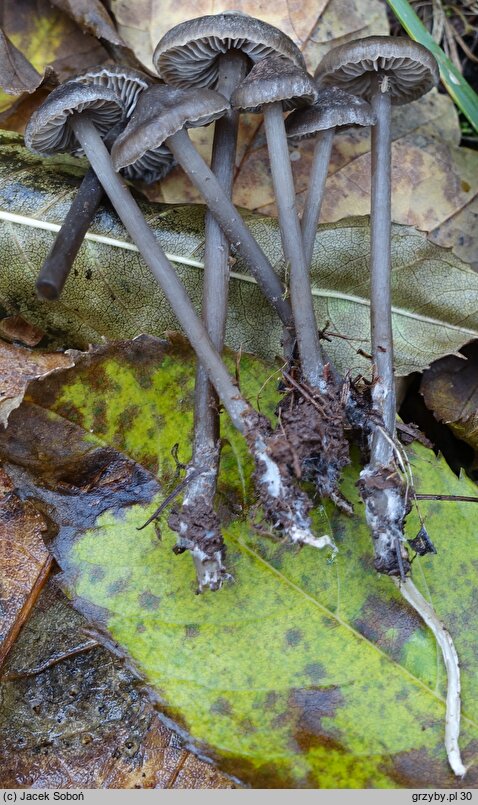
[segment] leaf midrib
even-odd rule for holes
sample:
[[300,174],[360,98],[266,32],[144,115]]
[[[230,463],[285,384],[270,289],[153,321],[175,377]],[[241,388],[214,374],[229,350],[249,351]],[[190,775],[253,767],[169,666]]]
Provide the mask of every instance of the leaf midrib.
[[[301,595],[314,605],[323,613],[332,618],[339,624],[363,642],[371,647],[419,686],[445,706],[446,704],[445,699],[430,688],[421,680],[412,673],[405,667],[391,657],[378,646],[371,641],[338,615],[330,610],[292,581],[285,576],[276,568],[266,561],[256,552],[242,541],[229,534],[228,537],[241,549],[247,552],[284,583]],[[467,715],[462,710],[461,715],[469,724],[478,728],[478,721]]]
[[[478,330],[471,329],[460,325],[455,325],[441,319],[437,319],[410,311],[392,304],[392,314],[432,325],[438,327],[468,335],[472,338],[478,338]],[[62,226],[54,223],[12,213],[0,209],[0,219],[12,223],[57,233]],[[370,299],[333,290],[322,289],[312,286],[312,295],[318,298],[340,300],[347,303],[370,307]],[[87,232],[85,236],[85,240],[131,251],[140,252],[136,245],[127,241]],[[171,262],[203,270],[205,266],[203,262],[165,251],[166,256]],[[256,280],[252,277],[238,272],[230,271],[231,278],[256,285]]]

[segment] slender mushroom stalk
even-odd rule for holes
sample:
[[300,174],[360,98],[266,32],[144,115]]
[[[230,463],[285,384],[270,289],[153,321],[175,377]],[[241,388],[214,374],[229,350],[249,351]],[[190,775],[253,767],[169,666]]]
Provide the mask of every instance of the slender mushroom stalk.
[[337,128],[342,130],[351,126],[374,126],[375,117],[369,104],[363,99],[337,88],[318,86],[319,96],[316,102],[311,106],[293,111],[288,117],[285,124],[288,139],[294,143],[318,135],[316,140],[301,224],[302,236],[306,263],[310,267],[331,155],[333,140]]
[[[94,172],[89,168],[82,182],[76,196],[48,255],[40,271],[36,284],[36,288],[40,298],[54,300],[59,298],[85,236],[103,197],[103,189]],[[92,69],[71,79],[82,84],[106,87],[117,93],[125,109],[125,118],[129,117],[134,108],[139,93],[151,84],[151,79],[143,73],[130,68],[113,65],[107,65]],[[110,147],[121,130],[120,127],[105,139]]]
[[216,177],[195,148],[188,135],[185,127],[205,125],[222,116],[230,106],[226,99],[212,90],[206,89],[183,90],[163,85],[155,85],[142,93],[134,112],[126,128],[116,141],[112,149],[112,160],[116,171],[131,166],[166,145],[200,193],[232,246],[243,257],[267,300],[275,309],[285,326],[292,326],[292,316],[289,303],[284,297],[284,290],[281,281],[234,206],[221,187]]
[[[188,486],[180,513],[169,518],[169,525],[174,525],[179,534],[178,547],[190,549],[195,564],[199,592],[206,588],[219,589],[228,576],[224,562],[225,550],[218,517],[214,510],[214,501],[219,467],[220,445],[218,399],[202,365],[198,361],[195,384],[193,456],[187,474],[194,473],[199,466],[203,470]],[[223,349],[227,312],[229,273],[229,244],[221,228],[212,214],[208,210],[205,221],[205,249],[202,318],[213,344],[220,353]],[[231,109],[216,121],[211,161],[211,169],[228,198],[232,197],[239,113]],[[219,56],[217,91],[227,99],[247,73],[248,58],[239,51],[229,50]],[[195,524],[191,530],[191,518]]]
[[310,267],[312,260],[313,250],[328,171],[332,150],[333,141],[335,133],[335,125],[321,132],[315,144],[313,158],[308,187],[301,223],[301,228],[306,264]]
[[91,167],[85,175],[79,189],[56,237],[51,249],[40,270],[36,283],[36,289],[39,297],[46,300],[55,300],[59,298],[85,236],[103,197],[103,188]]
[[460,691],[458,659],[452,639],[431,606],[421,595],[406,574],[410,571],[410,562],[404,544],[404,521],[409,509],[405,487],[394,456],[395,416],[395,402],[390,282],[391,254],[390,247],[391,219],[391,104],[404,104],[421,96],[438,83],[439,73],[435,59],[425,47],[404,38],[370,37],[330,50],[318,67],[315,77],[323,84],[332,84],[362,95],[370,100],[378,121],[372,133],[371,284],[371,325],[372,353],[376,375],[372,393],[374,413],[382,422],[381,426],[368,425],[369,463],[361,472],[358,486],[365,504],[365,513],[374,544],[376,570],[400,578],[399,585],[402,594],[432,630],[443,654],[448,676],[447,710],[445,732],[445,745],[450,765],[456,776],[463,776],[466,770],[461,760],[458,743],[460,724]]
[[367,520],[371,529],[376,559],[375,566],[381,572],[404,577],[410,567],[403,536],[404,521],[408,511],[404,485],[394,459],[395,417],[395,398],[391,307],[391,104],[405,104],[427,92],[438,82],[439,74],[435,59],[424,47],[405,38],[370,37],[331,49],[318,66],[315,77],[320,86],[332,85],[362,96],[370,101],[378,122],[372,129],[371,249],[371,335],[374,370],[372,397],[375,418],[382,422],[380,427],[370,427],[369,439],[370,457],[368,465],[362,471],[359,486],[365,504]]
[[[312,504],[308,497],[295,487],[286,468],[282,467],[273,455],[274,447],[268,423],[242,397],[210,339],[189,298],[184,287],[146,222],[122,178],[114,171],[109,154],[93,121],[106,106],[106,119],[116,118],[123,113],[115,94],[108,90],[81,86],[72,82],[68,86],[64,85],[54,92],[32,117],[25,132],[25,141],[32,151],[54,154],[55,149],[74,150],[75,144],[79,142],[126,228],[152,272],[159,282],[170,305],[223,403],[234,425],[245,437],[255,461],[257,489],[266,512],[275,529],[283,533],[293,542],[321,547],[332,544],[329,536],[316,537],[312,534],[309,514]],[[105,119],[101,117],[101,125],[105,127]]]
[[[191,20],[171,29],[157,46],[153,58],[159,73],[173,86],[185,87],[206,86],[217,91],[228,100],[252,65],[252,61],[273,52],[289,54],[302,64],[302,56],[291,40],[275,28],[245,14],[225,13]],[[216,398],[202,367],[198,365],[196,376],[194,445],[192,461],[187,471],[190,476],[200,465],[203,471],[189,483],[180,514],[174,513],[168,523],[180,533],[178,547],[189,547],[195,562],[200,591],[205,585],[217,589],[225,572],[218,519],[213,507],[219,461],[219,420]],[[205,225],[205,259],[203,305],[203,319],[217,349],[222,352],[226,319],[229,269],[229,245],[220,227],[208,210]],[[232,195],[232,185],[239,115],[234,109],[216,121],[212,153],[211,168],[229,199]],[[285,344],[290,345],[290,333],[285,329]]]
[[334,545],[327,535],[317,538],[312,535],[309,513],[312,505],[307,496],[294,487],[271,454],[268,442],[268,430],[264,420],[260,418],[251,406],[242,398],[196,313],[183,286],[163,252],[120,176],[112,170],[108,153],[94,127],[80,115],[73,115],[70,124],[123,223],[161,286],[177,318],[223,403],[234,425],[246,438],[256,463],[256,484],[264,506],[275,527],[284,532],[292,542],[311,545],[320,548]]
[[334,372],[326,361],[321,348],[315,316],[308,264],[305,257],[300,226],[296,208],[295,193],[283,115],[284,108],[317,101],[317,89],[312,79],[303,71],[281,57],[271,56],[256,64],[231,98],[232,105],[245,111],[263,112],[275,198],[278,210],[283,250],[290,269],[290,291],[300,359],[302,386],[289,395],[279,409],[280,421],[287,447],[291,452],[291,464],[296,467],[297,474],[314,483],[320,496],[329,498],[344,511],[350,514],[352,510],[350,503],[340,494],[339,485],[341,469],[349,462],[348,448],[343,429],[343,410],[340,385],[335,381]]
[[284,254],[290,270],[290,294],[303,377],[311,387],[324,389],[323,371],[325,362],[320,345],[310,285],[309,271],[305,261],[302,238],[295,200],[295,192],[283,116],[284,109],[302,104],[313,103],[317,98],[317,90],[313,81],[304,70],[280,56],[269,56],[254,67],[231,98],[232,106],[243,110],[263,113],[271,170]]

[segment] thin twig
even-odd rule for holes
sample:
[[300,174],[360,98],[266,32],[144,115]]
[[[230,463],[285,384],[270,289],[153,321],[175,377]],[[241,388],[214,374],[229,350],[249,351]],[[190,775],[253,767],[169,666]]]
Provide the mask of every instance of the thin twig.
[[188,486],[191,481],[206,471],[202,466],[192,472],[178,484],[175,488],[165,499],[155,511],[142,526],[136,528],[138,531],[143,529],[159,516],[174,498]]
[[426,500],[467,502],[478,502],[478,497],[468,496],[453,495],[431,494],[415,494],[414,497],[418,500]]

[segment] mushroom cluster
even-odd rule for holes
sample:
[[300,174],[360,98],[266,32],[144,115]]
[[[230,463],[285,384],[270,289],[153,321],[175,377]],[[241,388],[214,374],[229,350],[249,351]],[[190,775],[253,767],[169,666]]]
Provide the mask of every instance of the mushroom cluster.
[[[366,453],[359,484],[373,538],[377,570],[405,579],[410,567],[402,529],[409,504],[394,455],[395,412],[390,286],[390,105],[415,99],[438,82],[436,61],[424,47],[405,39],[371,37],[330,50],[311,78],[295,42],[276,28],[242,13],[224,13],[191,20],[174,27],[158,43],[152,57],[159,79],[119,66],[102,66],[77,76],[53,91],[27,125],[26,144],[43,155],[62,151],[87,154],[92,166],[36,283],[41,297],[57,299],[104,189],[161,286],[197,355],[193,457],[187,471],[187,489],[181,508],[172,512],[169,522],[178,535],[176,552],[191,551],[196,565],[199,590],[220,588],[227,575],[224,541],[214,503],[220,454],[218,404],[219,398],[247,439],[256,461],[256,486],[264,517],[274,531],[301,544],[331,545],[330,537],[312,535],[310,519],[311,501],[297,483],[302,479],[313,483],[319,497],[331,499],[345,514],[353,511],[339,490],[341,470],[348,461],[351,434],[359,440]],[[310,267],[335,128],[360,125],[372,128],[371,306],[373,377],[367,405],[361,391],[338,375],[321,345],[310,283]],[[224,345],[231,249],[240,255],[283,324],[286,392],[277,412],[279,423],[275,430],[243,400],[219,357]],[[142,216],[123,179],[159,180],[178,162],[207,203],[202,321],[198,318],[181,283]],[[286,289],[231,201],[239,117],[240,111],[263,113],[271,170],[289,284]],[[318,135],[302,222],[297,213],[288,142]],[[206,164],[188,136],[188,129],[215,123],[211,166]]]
[[[157,279],[197,357],[193,455],[180,489],[186,489],[182,505],[170,513],[169,524],[178,535],[175,553],[191,552],[196,568],[198,591],[219,589],[229,576],[221,524],[214,505],[220,456],[219,400],[244,438],[254,459],[257,496],[270,531],[293,543],[337,550],[329,536],[313,534],[311,515],[313,503],[300,484],[303,479],[313,483],[317,494],[350,515],[352,508],[339,489],[341,470],[349,461],[349,443],[354,439],[361,447],[364,462],[358,483],[374,545],[376,570],[393,577],[436,634],[449,668],[457,666],[448,690],[446,744],[451,766],[457,775],[465,773],[458,747],[459,721],[459,680],[457,660],[448,633],[426,608],[409,577],[411,565],[404,537],[404,522],[410,505],[396,450],[390,262],[391,202],[390,106],[415,100],[439,82],[435,58],[422,46],[404,38],[369,37],[330,50],[311,77],[295,42],[275,27],[241,13],[221,13],[187,21],[171,29],[156,46],[153,58],[158,78],[109,64],[75,77],[53,91],[31,118],[24,135],[28,148],[45,156],[60,151],[86,155],[92,165],[37,281],[37,291],[45,300],[58,298],[85,233],[105,190],[141,255]],[[372,140],[371,254],[371,303],[372,381],[357,383],[340,376],[323,349],[310,284],[310,268],[335,129],[350,126],[369,126]],[[231,251],[240,255],[283,325],[284,396],[277,410],[276,428],[244,399],[221,358],[226,322]],[[132,196],[125,180],[158,181],[178,162],[206,202],[205,255],[202,318],[198,316],[185,289]],[[288,280],[286,288],[231,201],[240,112],[262,113]],[[300,221],[296,206],[288,141],[317,136],[304,212]],[[210,167],[202,158],[188,136],[188,129],[215,123]]]

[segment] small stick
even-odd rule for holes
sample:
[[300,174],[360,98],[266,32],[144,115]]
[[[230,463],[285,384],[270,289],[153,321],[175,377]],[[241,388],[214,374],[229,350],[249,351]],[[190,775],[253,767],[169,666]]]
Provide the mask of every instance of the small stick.
[[201,467],[191,472],[188,476],[178,483],[172,491],[142,526],[135,528],[139,531],[142,530],[154,520],[157,519],[164,510],[191,482],[205,471],[205,468]]
[[478,502],[478,497],[468,496],[452,495],[430,494],[415,494],[414,497],[418,500],[434,500],[441,501],[474,502]]
[[435,611],[418,590],[411,579],[407,577],[406,581],[393,580],[404,598],[417,612],[433,633],[442,653],[447,673],[447,685],[445,735],[445,746],[450,766],[456,776],[463,777],[467,770],[462,761],[458,743],[460,731],[460,709],[461,705],[460,690],[460,672],[458,656],[450,634],[444,625],[439,619]]

